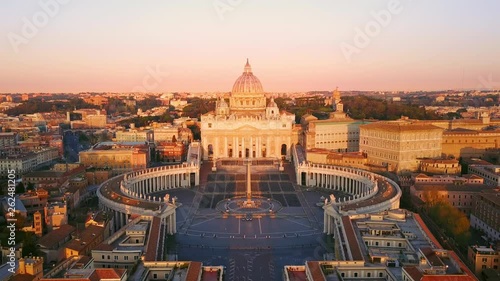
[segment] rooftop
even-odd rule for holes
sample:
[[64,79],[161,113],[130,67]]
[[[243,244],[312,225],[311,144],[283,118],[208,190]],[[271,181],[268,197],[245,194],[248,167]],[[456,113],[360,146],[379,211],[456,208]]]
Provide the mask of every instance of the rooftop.
[[24,175],[23,177],[29,178],[30,177],[38,177],[53,178],[57,178],[61,177],[64,173],[65,172],[52,171],[48,170],[46,171],[35,171]]
[[57,229],[52,231],[41,237],[37,244],[45,248],[51,249],[55,247],[56,246],[67,237],[69,237],[74,231],[75,233],[76,228],[70,225],[62,225]]
[[90,225],[87,227],[82,231],[77,234],[77,237],[68,242],[65,247],[73,250],[80,251],[86,248],[88,244],[89,244],[93,241],[104,232],[104,228],[99,226],[94,225]]
[[480,192],[483,190],[494,189],[494,187],[484,184],[467,184],[469,183],[457,184],[452,183],[450,184],[445,184],[425,183],[418,183],[413,186],[417,191],[445,191],[468,192]]
[[286,274],[288,278],[289,281],[306,281],[308,280],[306,275],[305,268],[304,266],[285,266]]
[[365,129],[372,129],[388,131],[393,132],[401,132],[420,131],[424,131],[435,130],[442,131],[443,129],[439,127],[429,124],[414,122],[388,121],[390,122],[377,122],[360,126],[360,128]]

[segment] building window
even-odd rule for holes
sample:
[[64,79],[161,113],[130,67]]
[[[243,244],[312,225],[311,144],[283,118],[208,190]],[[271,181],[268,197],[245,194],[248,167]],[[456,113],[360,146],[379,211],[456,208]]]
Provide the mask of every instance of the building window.
[[487,262],[487,258],[482,258],[482,262]]

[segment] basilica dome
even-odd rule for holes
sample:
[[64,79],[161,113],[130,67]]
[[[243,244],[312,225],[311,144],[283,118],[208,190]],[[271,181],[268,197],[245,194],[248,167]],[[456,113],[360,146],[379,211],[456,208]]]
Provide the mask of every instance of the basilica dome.
[[259,93],[259,94],[263,93],[263,88],[261,83],[257,77],[253,75],[250,65],[247,58],[247,62],[244,68],[243,74],[238,78],[234,84],[232,89],[232,93],[241,94],[250,94]]

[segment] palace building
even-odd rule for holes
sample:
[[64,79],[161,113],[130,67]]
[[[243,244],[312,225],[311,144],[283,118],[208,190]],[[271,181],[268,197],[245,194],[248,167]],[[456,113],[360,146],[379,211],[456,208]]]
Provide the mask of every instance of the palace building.
[[390,171],[396,172],[407,171],[417,171],[419,164],[419,158],[436,158],[441,157],[443,129],[433,125],[420,122],[412,122],[404,120],[384,122],[378,122],[360,126],[360,135],[359,146],[361,152],[366,153],[368,160],[368,164],[385,167]]
[[252,72],[248,59],[243,73],[234,83],[228,105],[224,98],[220,98],[217,102],[215,112],[209,112],[201,116],[201,135],[204,160],[224,158],[283,158],[289,160],[291,156],[291,145],[297,143],[298,136],[294,129],[295,115],[279,109],[273,98],[268,101],[265,96],[261,82]]
[[355,120],[349,117],[344,111],[343,104],[341,100],[341,95],[337,87],[332,94],[332,106],[334,110],[330,115],[328,119],[320,120],[311,114],[305,114],[301,119],[301,127],[302,129],[299,140],[300,144],[308,150],[315,149],[327,149],[336,152],[359,152],[359,139],[360,125],[371,123],[364,120]]

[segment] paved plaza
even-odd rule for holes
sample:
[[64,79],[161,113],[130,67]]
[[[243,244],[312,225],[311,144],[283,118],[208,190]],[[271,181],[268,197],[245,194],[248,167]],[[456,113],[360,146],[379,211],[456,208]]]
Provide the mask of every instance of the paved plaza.
[[211,162],[203,165],[200,176],[201,186],[191,189],[177,189],[161,192],[175,196],[182,205],[177,210],[177,233],[169,243],[168,254],[176,255],[179,260],[195,260],[207,265],[226,265],[226,280],[282,280],[283,265],[302,264],[307,260],[322,260],[324,254],[333,251],[325,242],[326,237],[323,233],[323,208],[316,206],[322,196],[326,197],[332,192],[337,197],[343,197],[342,193],[318,189],[306,189],[296,185],[290,180],[295,178],[291,164],[284,164],[285,172],[279,172],[278,167],[266,162],[252,164],[251,184],[253,196],[272,199],[282,204],[278,212],[271,214],[227,214],[216,208],[218,202],[232,198],[245,196],[246,184],[245,168],[239,163],[226,163],[217,167],[217,172],[211,172]]

